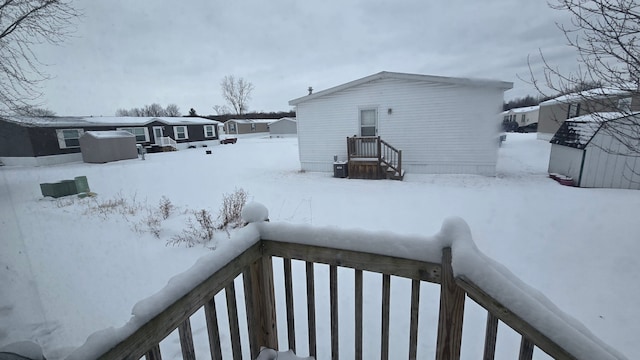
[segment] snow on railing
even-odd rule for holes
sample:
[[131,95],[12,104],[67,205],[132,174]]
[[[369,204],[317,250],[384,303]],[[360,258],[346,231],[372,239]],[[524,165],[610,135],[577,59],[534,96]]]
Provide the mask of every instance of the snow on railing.
[[498,319],[523,335],[519,358],[531,360],[534,345],[557,359],[626,359],[591,334],[582,324],[561,311],[544,296],[521,281],[505,268],[480,252],[473,242],[469,228],[461,218],[452,218],[445,221],[440,232],[432,237],[402,235],[268,222],[268,212],[263,205],[252,203],[245,206],[243,217],[249,224],[235,234],[229,241],[221,242],[214,252],[203,257],[189,270],[171,279],[164,289],[134,306],[131,319],[123,327],[106,329],[90,335],[85,344],[73,352],[67,359],[137,359],[146,355],[147,359],[157,359],[160,353],[159,342],[177,328],[184,359],[195,358],[191,333],[190,316],[204,306],[211,358],[221,358],[220,336],[214,296],[225,288],[229,328],[222,329],[230,339],[234,359],[243,358],[242,354],[234,280],[242,273],[251,359],[256,359],[262,346],[279,348],[275,304],[273,258],[282,258],[286,304],[287,349],[296,350],[296,330],[293,301],[302,299],[293,298],[291,260],[302,260],[306,265],[306,297],[308,351],[310,356],[317,356],[316,307],[314,264],[329,264],[329,282],[328,296],[330,303],[331,357],[336,360],[339,353],[337,268],[355,269],[355,359],[362,359],[363,345],[362,271],[383,274],[383,309],[381,358],[389,358],[390,275],[412,279],[409,357],[416,358],[420,282],[440,283],[440,310],[437,340],[436,359],[459,359],[465,298],[469,297],[489,311],[485,341],[485,360],[494,358]]

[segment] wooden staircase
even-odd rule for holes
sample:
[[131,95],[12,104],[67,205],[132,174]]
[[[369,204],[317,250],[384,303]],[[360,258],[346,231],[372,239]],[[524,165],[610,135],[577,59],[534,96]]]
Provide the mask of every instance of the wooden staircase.
[[403,180],[404,174],[404,170],[402,170],[402,151],[397,149],[386,142],[379,137],[360,137],[355,136],[347,138],[348,170],[349,178],[360,179],[380,179]]

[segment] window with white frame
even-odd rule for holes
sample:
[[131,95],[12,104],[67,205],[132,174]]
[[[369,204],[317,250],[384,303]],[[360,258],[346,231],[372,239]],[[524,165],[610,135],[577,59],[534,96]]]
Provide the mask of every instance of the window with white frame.
[[251,131],[255,131],[256,129],[256,125],[255,123],[251,123]]
[[229,132],[235,132],[236,130],[236,124],[234,122],[230,122],[228,128],[229,126]]
[[210,138],[215,137],[215,132],[214,125],[205,125],[204,128],[204,134],[205,138]]
[[76,148],[80,146],[79,139],[82,135],[84,131],[81,129],[60,129],[55,131],[58,139],[60,149],[72,148]]
[[360,109],[360,136],[376,136],[377,130],[377,109]]
[[123,128],[118,128],[117,130],[127,131],[128,132],[135,136],[136,140],[136,142],[149,142],[149,138],[148,129],[144,127],[127,127]]
[[525,124],[526,120],[526,114],[522,114],[521,117],[521,124]]
[[181,140],[188,139],[188,134],[187,127],[185,126],[174,126],[174,132],[175,140]]

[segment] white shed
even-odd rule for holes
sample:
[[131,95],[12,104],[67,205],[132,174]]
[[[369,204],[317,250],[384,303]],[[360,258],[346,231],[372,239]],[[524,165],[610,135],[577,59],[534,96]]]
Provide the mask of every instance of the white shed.
[[270,136],[273,137],[296,136],[297,132],[297,123],[295,118],[284,117],[280,119],[273,122],[269,124],[269,128]]
[[620,140],[628,136],[637,136],[637,124],[640,118],[637,114],[626,116],[617,112],[595,113],[578,117],[565,121],[550,141],[552,145],[548,171],[553,176],[560,175],[561,178],[571,180],[575,186],[591,188],[607,188],[640,189],[640,161],[637,154],[629,150]]
[[508,82],[388,72],[381,72],[351,82],[289,101],[289,105],[295,105],[298,125],[299,153],[302,170],[327,172],[332,171],[335,155],[340,162],[352,158],[351,149],[347,150],[347,137],[362,137],[359,147],[378,136],[382,143],[402,151],[402,170],[411,173],[462,173],[495,175],[495,171],[499,144],[500,116],[504,91],[513,87],[512,83]]

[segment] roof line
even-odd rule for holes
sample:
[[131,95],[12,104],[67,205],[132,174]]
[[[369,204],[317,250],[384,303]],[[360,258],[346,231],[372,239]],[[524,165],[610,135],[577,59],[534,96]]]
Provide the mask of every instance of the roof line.
[[435,82],[462,85],[475,86],[488,86],[495,87],[506,90],[513,88],[513,82],[508,82],[493,80],[449,77],[430,75],[402,73],[382,71],[378,73],[358,79],[305,96],[294,99],[289,101],[289,105],[293,105],[344,90],[349,88],[385,78],[409,80],[416,81]]

